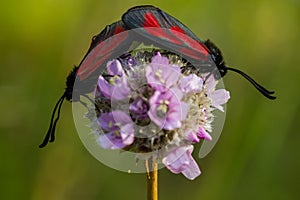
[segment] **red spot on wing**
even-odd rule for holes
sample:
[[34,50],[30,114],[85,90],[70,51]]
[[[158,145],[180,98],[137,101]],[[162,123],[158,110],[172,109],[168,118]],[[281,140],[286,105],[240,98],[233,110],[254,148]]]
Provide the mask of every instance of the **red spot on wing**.
[[[153,14],[154,13],[148,13],[144,14],[144,21],[142,24],[142,26],[148,33],[149,34],[155,37],[157,37],[161,39],[166,40],[174,44],[180,45],[182,43],[178,38],[174,37],[175,36],[171,34],[161,26],[156,18]],[[169,28],[167,28],[173,32],[179,32],[183,34],[185,34],[184,30],[182,29],[178,26],[173,26]],[[155,27],[158,27],[156,30]],[[162,28],[163,29],[158,29],[158,28]],[[151,28],[152,26],[152,30]]]
[[207,56],[209,53],[208,49],[202,44],[199,42],[191,38],[187,35],[183,33],[176,31],[174,30],[175,29],[171,30],[172,34],[176,36],[179,39],[184,42],[186,47],[187,45],[188,49],[193,49],[193,51],[198,52],[196,53],[203,55],[200,57],[205,56]]
[[175,31],[185,34],[185,31],[178,26],[173,26],[169,29],[172,31]]
[[144,22],[142,24],[143,27],[160,27],[159,23],[156,18],[152,13],[146,13],[144,16]]
[[91,74],[99,67],[105,63],[110,57],[115,49],[124,41],[125,41],[128,35],[127,31],[122,33],[123,34],[119,34],[113,37],[111,37],[102,42],[101,42],[90,52],[82,63],[78,71],[77,75],[79,76],[80,80],[83,80],[87,78]]
[[177,46],[178,47],[177,51],[182,54],[188,57],[198,60],[206,60],[208,55],[209,55],[209,52],[205,46],[198,41],[195,40],[186,35],[182,29],[178,27],[179,28],[166,29],[162,28],[148,27],[144,27],[144,29],[147,33],[148,34],[154,38],[151,39],[155,40],[155,38],[161,39],[171,43]]
[[167,29],[159,28],[149,27],[145,27],[146,32],[154,38],[155,37],[168,41],[174,44],[180,45],[183,43],[180,40],[172,35],[170,35],[167,31]]
[[179,48],[178,51],[182,54],[193,59],[198,60],[206,60],[207,58],[207,56],[199,52],[194,49],[191,49],[183,47],[181,48]]
[[124,31],[126,30],[122,27],[121,26],[117,26],[117,28],[116,26],[113,34],[114,34],[114,35]]

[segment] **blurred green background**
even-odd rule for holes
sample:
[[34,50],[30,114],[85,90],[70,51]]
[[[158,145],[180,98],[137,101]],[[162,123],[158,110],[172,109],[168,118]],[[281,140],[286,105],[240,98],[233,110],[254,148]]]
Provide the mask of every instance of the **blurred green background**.
[[72,67],[80,62],[90,44],[92,36],[100,32],[106,25],[118,20],[127,9],[135,5],[146,4],[153,4],[179,19],[202,39],[210,39],[216,43],[223,53],[228,65],[238,68],[246,72],[268,88],[276,90],[277,100],[272,102],[261,95],[239,75],[230,72],[224,79],[225,86],[231,93],[231,98],[228,104],[226,121],[220,140],[211,153],[203,159],[196,159],[202,170],[202,175],[192,182],[180,175],[175,175],[165,169],[159,171],[159,196],[161,200],[182,199],[196,200],[284,199],[289,200],[300,199],[299,191],[300,185],[300,134],[299,130],[300,116],[300,58],[298,54],[300,50],[300,0],[256,0],[252,1],[230,0],[166,0],[162,1],[112,0],[108,1],[84,0],[12,0],[0,2],[0,57],[1,62],[0,85],[0,135],[0,200],[19,200],[118,199],[146,199],[146,174],[128,174],[111,169],[100,163],[90,155],[82,144],[76,132],[73,121],[71,104],[65,102],[57,129],[57,142],[39,150],[38,145],[42,140],[47,129],[53,107],[55,103],[64,90],[65,79]]

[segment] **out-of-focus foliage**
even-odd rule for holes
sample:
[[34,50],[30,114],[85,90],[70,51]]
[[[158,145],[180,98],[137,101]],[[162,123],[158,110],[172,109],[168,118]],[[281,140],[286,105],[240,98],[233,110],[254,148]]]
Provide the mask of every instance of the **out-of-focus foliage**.
[[181,175],[175,175],[164,169],[159,171],[159,199],[207,199],[211,200],[254,199],[290,200],[299,199],[300,169],[299,149],[300,143],[299,125],[300,117],[300,58],[299,54],[300,22],[300,0],[261,0],[247,1],[233,0],[229,1],[213,0],[207,1],[191,0],[142,1],[132,0],[93,1],[83,0],[11,0],[0,2],[0,57],[1,62],[0,85],[0,135],[0,199],[10,200],[27,199],[35,200],[100,199],[146,199],[146,174],[127,174],[113,170],[100,163],[89,154],[80,141],[73,123],[71,104],[65,102],[57,130],[57,141],[43,149],[38,149],[38,145],[44,136],[54,104],[63,91],[65,78],[74,65],[79,63],[89,46],[92,36],[98,33],[108,24],[120,19],[121,14],[134,5],[145,4],[156,5],[182,21],[202,39],[209,38],[217,44],[223,53],[228,65],[239,68],[248,73],[268,88],[275,89],[278,99],[272,102],[254,90],[252,86],[238,75],[230,73],[224,78],[225,86],[231,93],[231,99],[227,107],[227,116],[224,129],[220,139],[214,150],[206,158],[197,160],[202,170],[203,174],[194,181],[188,181]]

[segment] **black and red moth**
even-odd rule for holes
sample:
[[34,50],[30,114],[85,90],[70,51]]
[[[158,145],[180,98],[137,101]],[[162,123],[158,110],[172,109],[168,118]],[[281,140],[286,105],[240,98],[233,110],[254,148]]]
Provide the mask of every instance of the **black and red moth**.
[[[206,57],[213,61],[216,67],[218,73],[214,73],[213,68],[198,67],[201,72],[208,72],[211,70],[218,79],[224,76],[228,70],[238,73],[248,80],[261,94],[270,99],[275,99],[274,92],[267,90],[242,71],[226,66],[221,52],[210,40],[202,41],[188,28],[178,20],[156,7],[149,5],[137,6],[130,9],[123,15],[121,20],[107,26],[97,35],[93,37],[90,47],[80,64],[73,69],[68,76],[66,82],[66,88],[63,94],[55,105],[51,118],[50,125],[46,135],[40,147],[46,146],[48,142],[53,142],[55,139],[55,128],[60,115],[60,110],[65,99],[71,102],[75,102],[80,101],[80,96],[84,96],[86,92],[91,92],[94,88],[87,88],[86,91],[75,91],[74,86],[75,80],[79,80],[84,85],[97,80],[99,73],[99,69],[109,60],[114,58],[115,52],[123,52],[127,50],[133,42],[140,39],[144,40],[147,39],[151,44],[163,47],[170,46],[178,51],[176,53],[197,61],[201,61]],[[131,36],[126,32],[129,30],[138,30],[137,35]],[[165,46],[160,44],[167,44]]]

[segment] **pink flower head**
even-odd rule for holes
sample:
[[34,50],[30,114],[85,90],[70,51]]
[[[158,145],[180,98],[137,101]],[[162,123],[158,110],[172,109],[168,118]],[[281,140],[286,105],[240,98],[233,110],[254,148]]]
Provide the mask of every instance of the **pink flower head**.
[[[96,141],[105,149],[120,149],[134,153],[137,153],[137,159],[148,159],[150,153],[155,162],[162,163],[172,172],[177,174],[181,173],[191,181],[201,174],[200,170],[192,155],[195,144],[203,140],[213,140],[209,133],[213,130],[214,112],[216,109],[224,111],[223,105],[227,102],[230,97],[229,92],[224,89],[218,89],[217,85],[218,81],[214,77],[213,73],[203,72],[195,67],[190,66],[191,63],[182,57],[171,52],[163,51],[167,56],[163,56],[156,50],[157,54],[153,55],[153,51],[141,51],[137,50],[125,54],[111,61],[107,62],[105,73],[99,76],[97,86],[95,90],[95,101],[96,113],[92,106],[87,115],[91,120],[95,128],[94,132],[102,130]],[[97,118],[97,122],[95,122],[95,114]],[[147,155],[141,155],[145,152]]]

